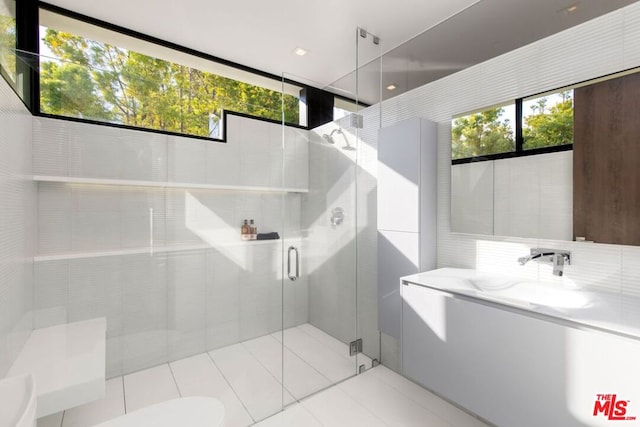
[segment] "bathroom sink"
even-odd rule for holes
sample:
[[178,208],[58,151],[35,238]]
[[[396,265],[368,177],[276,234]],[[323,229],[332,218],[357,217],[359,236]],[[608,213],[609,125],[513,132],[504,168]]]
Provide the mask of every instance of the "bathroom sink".
[[455,269],[442,269],[436,274],[432,274],[429,281],[441,288],[451,290],[458,293],[490,300],[529,309],[535,306],[542,306],[560,309],[577,309],[591,306],[593,299],[589,292],[577,289],[567,288],[557,284],[526,280],[513,276],[479,272],[473,270]]
[[27,374],[8,378],[0,380],[0,426],[30,427],[34,427],[36,420],[35,416],[36,412],[36,400],[35,383],[32,375]]
[[543,306],[561,309],[575,309],[588,307],[592,303],[592,299],[588,292],[574,289],[567,289],[560,286],[536,282],[524,281],[510,283],[509,287],[484,289],[481,291],[477,291],[477,295],[490,299],[499,300],[517,301],[534,306]]

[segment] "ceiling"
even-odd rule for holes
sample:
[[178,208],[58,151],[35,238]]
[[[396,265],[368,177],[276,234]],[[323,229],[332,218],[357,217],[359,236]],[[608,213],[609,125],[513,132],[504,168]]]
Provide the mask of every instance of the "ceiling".
[[[365,102],[374,103],[381,99],[387,99],[430,82],[523,46],[633,3],[638,0],[482,0],[447,20],[385,53],[380,60],[372,62],[360,68],[358,85],[359,99]],[[353,72],[331,84],[335,91],[350,90],[355,86]],[[391,84],[397,87],[393,90],[385,90]]]
[[[371,103],[381,98],[379,77],[382,70],[384,87],[392,83],[398,87],[393,91],[383,91],[384,99],[403,92],[629,4],[637,0],[326,0],[282,0],[233,2],[216,0],[111,0],[107,2],[64,0],[48,0],[52,4],[247,66],[318,87],[349,95],[354,93],[356,60],[362,71],[359,82],[360,100]],[[366,39],[356,36],[358,26],[371,33]],[[298,46],[309,52],[301,57],[292,52]],[[374,45],[372,34],[380,37],[381,42]],[[572,6],[577,6],[573,13],[567,10]]]
[[[384,39],[380,46],[394,47],[459,12],[479,0],[271,0],[267,1],[191,0],[116,0],[102,1],[46,0],[48,3],[247,66],[277,75],[284,73],[297,80],[320,87],[325,86],[354,70],[356,27],[362,27]],[[292,53],[296,47],[305,48],[309,53],[302,57]],[[362,59],[363,63],[372,60],[372,56]],[[379,47],[375,53],[381,54]]]

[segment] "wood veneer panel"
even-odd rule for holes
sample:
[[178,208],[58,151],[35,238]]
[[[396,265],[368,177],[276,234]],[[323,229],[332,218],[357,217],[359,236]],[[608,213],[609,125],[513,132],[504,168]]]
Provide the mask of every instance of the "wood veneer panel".
[[629,245],[640,245],[640,72],[576,89],[574,93],[574,122],[573,211],[574,237],[583,236],[596,242]]

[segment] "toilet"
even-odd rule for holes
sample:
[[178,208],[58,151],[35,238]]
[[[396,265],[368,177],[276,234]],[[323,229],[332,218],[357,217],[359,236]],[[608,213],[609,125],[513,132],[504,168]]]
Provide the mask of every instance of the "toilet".
[[[223,405],[218,399],[207,397],[186,397],[166,401],[137,410],[97,425],[101,427],[219,427],[224,427],[225,410]],[[32,375],[28,374],[9,378],[0,379],[0,426],[29,427],[36,427],[36,409],[37,405],[36,392],[36,384]]]
[[29,374],[0,379],[0,426],[29,427],[36,427],[36,408],[37,404],[35,382],[33,376]]
[[207,397],[184,397],[163,402],[143,408],[94,426],[95,427],[173,427],[177,426],[192,427],[224,427],[225,409],[221,402],[216,399]]

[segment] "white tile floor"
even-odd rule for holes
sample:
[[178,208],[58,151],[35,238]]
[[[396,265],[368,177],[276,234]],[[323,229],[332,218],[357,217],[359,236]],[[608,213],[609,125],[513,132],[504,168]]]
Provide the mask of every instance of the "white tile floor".
[[[242,427],[255,424],[262,427],[287,426],[439,426],[475,427],[485,425],[481,422],[383,366],[379,366],[331,387],[334,382],[353,376],[356,370],[356,361],[348,356],[348,346],[309,324],[285,330],[284,367],[284,394],[282,388],[282,335],[277,333],[123,376],[108,380],[104,399],[38,420],[38,427],[79,427],[90,426],[151,404],[182,396],[209,396],[218,398],[226,407],[226,427]],[[287,409],[267,419],[281,408],[283,398]],[[370,358],[363,361],[360,354],[358,362],[371,366]]]

